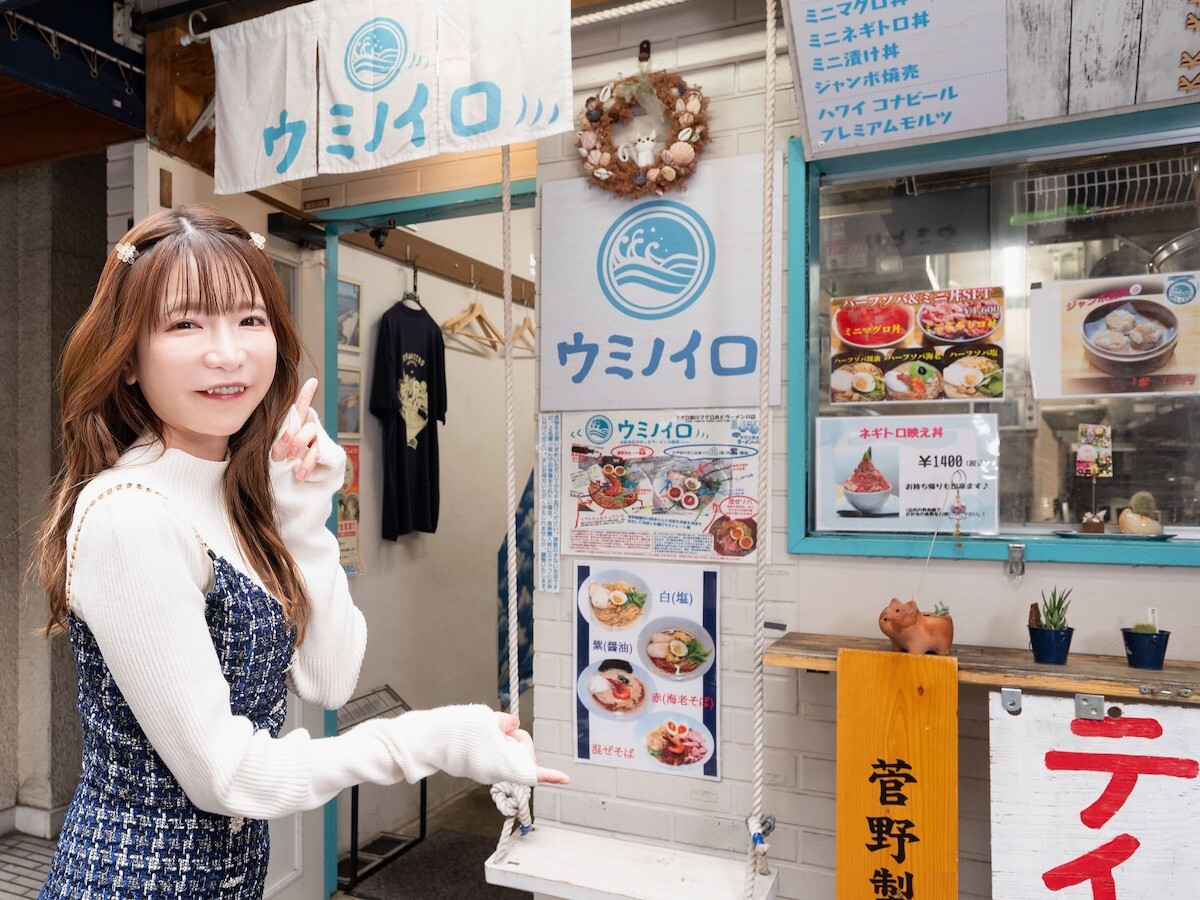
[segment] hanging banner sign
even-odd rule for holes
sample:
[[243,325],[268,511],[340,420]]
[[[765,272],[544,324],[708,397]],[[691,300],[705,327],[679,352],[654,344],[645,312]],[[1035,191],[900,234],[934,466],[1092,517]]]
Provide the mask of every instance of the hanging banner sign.
[[714,411],[669,413],[608,412],[563,414],[561,528],[566,554],[679,559],[753,563],[758,550],[761,507],[757,497],[759,431],[756,411]]
[[817,419],[816,522],[817,530],[879,532],[998,533],[998,478],[999,432],[995,414],[968,415],[821,418]]
[[990,693],[992,896],[997,900],[1066,897],[1094,898],[1189,897],[1200,883],[1200,857],[1189,842],[1179,838],[1200,816],[1200,731],[1194,710],[1166,705],[1121,703],[1119,718],[1076,719],[1074,699],[1024,693],[1019,716],[1005,710],[998,691]]
[[1166,394],[1194,394],[1200,391],[1200,273],[1185,272],[1048,283],[1030,291],[1030,362],[1034,394],[1037,399]]
[[569,5],[555,0],[443,0],[435,4],[380,0],[316,0],[210,32],[216,67],[216,194],[236,193],[322,174],[366,171],[445,152],[459,152],[528,141],[573,128]]
[[831,331],[830,398],[833,403],[928,402],[938,400],[996,401],[1004,398],[1004,296],[999,286],[858,296],[832,299],[830,313]]
[[538,450],[536,466],[538,489],[535,493],[538,507],[537,522],[537,554],[536,563],[537,585],[539,590],[555,592],[559,591],[560,569],[560,497],[562,464],[561,449],[561,416],[557,414],[544,414],[538,416]]
[[615,767],[697,778],[719,780],[718,653],[718,569],[698,566],[614,562],[576,564],[574,581],[576,597],[575,708],[576,760]]
[[939,3],[933,0],[789,0],[788,9],[812,155],[909,139],[939,136],[1006,123],[1008,107],[1005,0],[975,0],[971,3]]
[[[650,199],[634,203],[590,188],[583,177],[551,182],[542,187],[541,339],[543,348],[540,388],[541,407],[546,410],[574,410],[756,406],[758,402],[762,248],[762,158],[761,154],[705,160],[678,199]],[[780,403],[780,315],[781,253],[773,254],[770,404]],[[782,247],[782,177],[775,178],[773,247]],[[775,156],[776,173],[782,172],[782,156]]]

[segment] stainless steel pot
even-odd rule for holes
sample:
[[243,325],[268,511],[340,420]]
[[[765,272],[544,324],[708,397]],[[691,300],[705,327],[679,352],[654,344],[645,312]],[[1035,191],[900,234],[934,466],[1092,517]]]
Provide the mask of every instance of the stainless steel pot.
[[1149,265],[1150,272],[1174,272],[1200,270],[1200,227],[1186,232],[1157,248],[1152,255]]

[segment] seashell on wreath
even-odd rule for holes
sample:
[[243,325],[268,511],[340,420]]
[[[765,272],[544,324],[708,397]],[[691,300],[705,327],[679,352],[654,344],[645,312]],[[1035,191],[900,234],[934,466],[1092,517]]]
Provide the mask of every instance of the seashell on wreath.
[[[640,74],[605,84],[594,95],[587,97],[576,119],[577,149],[583,169],[590,174],[587,182],[621,196],[633,199],[683,188],[695,170],[707,139],[707,99],[697,87],[688,85],[678,74],[662,71]],[[638,130],[634,122],[634,111],[649,113],[652,118],[661,114],[664,124]],[[643,102],[662,109],[641,109]]]

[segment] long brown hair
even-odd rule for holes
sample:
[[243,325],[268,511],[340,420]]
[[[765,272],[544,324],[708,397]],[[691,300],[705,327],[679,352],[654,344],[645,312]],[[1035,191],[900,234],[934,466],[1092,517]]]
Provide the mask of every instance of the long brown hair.
[[277,528],[269,472],[269,449],[297,393],[301,342],[273,265],[239,224],[205,208],[159,211],[132,228],[122,240],[138,249],[131,264],[110,253],[91,304],[75,326],[63,351],[61,378],[62,465],[50,491],[50,509],[37,535],[33,565],[50,601],[49,634],[65,631],[68,602],[66,594],[67,538],[79,493],[94,476],[114,465],[131,444],[147,433],[163,439],[163,424],[146,402],[138,384],[128,385],[122,377],[134,359],[139,334],[156,327],[164,314],[163,299],[173,285],[184,303],[207,314],[225,313],[258,290],[279,348],[274,377],[267,394],[242,428],[229,439],[229,461],[224,475],[223,494],[234,536],[243,554],[282,606],[287,620],[295,626],[298,645],[303,639],[311,605],[304,581]]

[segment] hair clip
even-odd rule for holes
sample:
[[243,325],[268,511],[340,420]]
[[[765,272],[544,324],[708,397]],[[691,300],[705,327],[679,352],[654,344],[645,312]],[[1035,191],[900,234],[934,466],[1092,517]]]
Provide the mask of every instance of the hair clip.
[[139,252],[134,244],[129,242],[120,242],[115,245],[115,250],[118,260],[130,265],[139,254]]
[[256,232],[249,232],[249,238],[256,248],[261,251],[265,249],[265,238],[260,234]]

